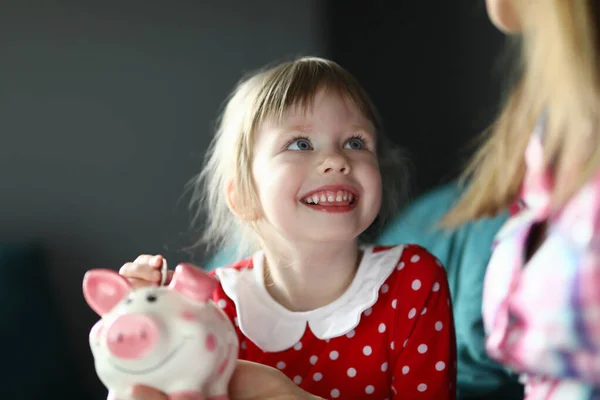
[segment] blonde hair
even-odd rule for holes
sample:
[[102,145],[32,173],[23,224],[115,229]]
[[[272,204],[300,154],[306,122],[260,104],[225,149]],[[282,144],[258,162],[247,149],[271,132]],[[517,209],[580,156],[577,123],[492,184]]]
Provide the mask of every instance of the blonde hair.
[[599,15],[600,8],[596,0],[555,0],[527,1],[517,0],[513,2],[524,30],[521,36],[521,53],[520,76],[499,116],[489,129],[490,136],[475,155],[463,176],[463,181],[470,181],[467,189],[455,208],[446,215],[442,225],[453,227],[472,219],[495,215],[505,210],[517,197],[525,172],[524,155],[534,124],[543,114],[547,115],[544,134],[544,162],[553,172],[555,183],[552,195],[552,206],[554,210],[562,206],[600,166],[599,119],[600,114]]
[[332,90],[354,102],[357,107],[374,126],[377,134],[377,151],[383,183],[382,205],[375,223],[360,237],[367,241],[399,207],[407,186],[407,177],[405,159],[401,151],[390,143],[383,134],[380,119],[374,106],[364,90],[351,74],[334,62],[316,57],[305,57],[265,68],[242,79],[231,94],[220,117],[215,135],[206,153],[204,168],[190,184],[193,190],[191,204],[194,210],[194,222],[204,219],[204,232],[199,243],[205,244],[209,250],[223,248],[237,248],[239,257],[258,248],[259,243],[252,223],[246,223],[235,217],[227,205],[227,186],[231,181],[236,201],[236,212],[255,214],[261,209],[252,176],[253,146],[256,131],[267,118],[281,119],[290,107],[300,106],[305,108],[311,105],[315,95],[321,89]]

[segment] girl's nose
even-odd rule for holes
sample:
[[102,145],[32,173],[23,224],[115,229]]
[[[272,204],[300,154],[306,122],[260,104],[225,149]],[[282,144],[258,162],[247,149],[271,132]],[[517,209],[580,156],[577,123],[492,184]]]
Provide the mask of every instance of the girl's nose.
[[343,154],[337,153],[328,154],[319,167],[321,174],[340,173],[346,175],[350,173],[351,169],[350,165],[347,159]]

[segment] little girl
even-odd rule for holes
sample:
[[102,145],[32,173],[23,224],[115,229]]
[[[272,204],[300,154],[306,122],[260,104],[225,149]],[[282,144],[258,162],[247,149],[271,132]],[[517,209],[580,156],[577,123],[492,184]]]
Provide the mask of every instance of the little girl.
[[497,235],[496,245],[488,268],[484,287],[483,314],[487,336],[486,347],[491,356],[522,374],[528,399],[600,399],[600,126],[600,5],[597,0],[487,0],[488,11],[493,22],[503,31],[515,33],[522,31],[523,65],[518,82],[488,141],[477,155],[468,173],[473,179],[463,199],[447,217],[447,225],[457,225],[464,221],[486,215],[492,215],[514,203],[521,205]]
[[[405,178],[403,160],[384,137],[374,106],[352,75],[333,62],[316,58],[303,58],[261,71],[242,81],[229,99],[207,157],[206,165],[198,180],[199,204],[205,206],[208,225],[204,239],[211,245],[227,245],[229,241],[253,244],[253,256],[215,271],[221,285],[214,293],[214,300],[236,325],[240,343],[240,358],[277,368],[305,392],[327,399],[455,399],[455,339],[451,304],[445,270],[434,256],[418,245],[404,244],[389,248],[362,244],[395,210],[399,190]],[[120,272],[138,286],[159,282],[160,256],[143,256],[123,266]]]

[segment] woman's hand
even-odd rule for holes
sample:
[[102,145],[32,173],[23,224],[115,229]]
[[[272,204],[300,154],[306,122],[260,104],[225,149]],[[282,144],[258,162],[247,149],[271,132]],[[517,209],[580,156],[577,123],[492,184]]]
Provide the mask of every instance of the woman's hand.
[[[278,370],[261,364],[245,361],[238,361],[230,382],[228,395],[230,400],[317,400],[321,398],[312,395],[302,390],[282,373]],[[193,397],[169,397],[153,389],[146,387],[138,386],[133,389],[132,395],[134,400],[207,400]]]

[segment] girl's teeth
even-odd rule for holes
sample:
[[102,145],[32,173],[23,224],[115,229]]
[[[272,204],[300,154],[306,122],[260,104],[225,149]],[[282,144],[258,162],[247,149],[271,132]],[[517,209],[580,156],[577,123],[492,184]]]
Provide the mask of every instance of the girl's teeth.
[[315,204],[331,202],[335,202],[348,201],[352,202],[354,199],[354,195],[346,191],[339,191],[335,192],[329,192],[317,194],[313,194],[313,195],[306,198],[305,201],[310,204]]

